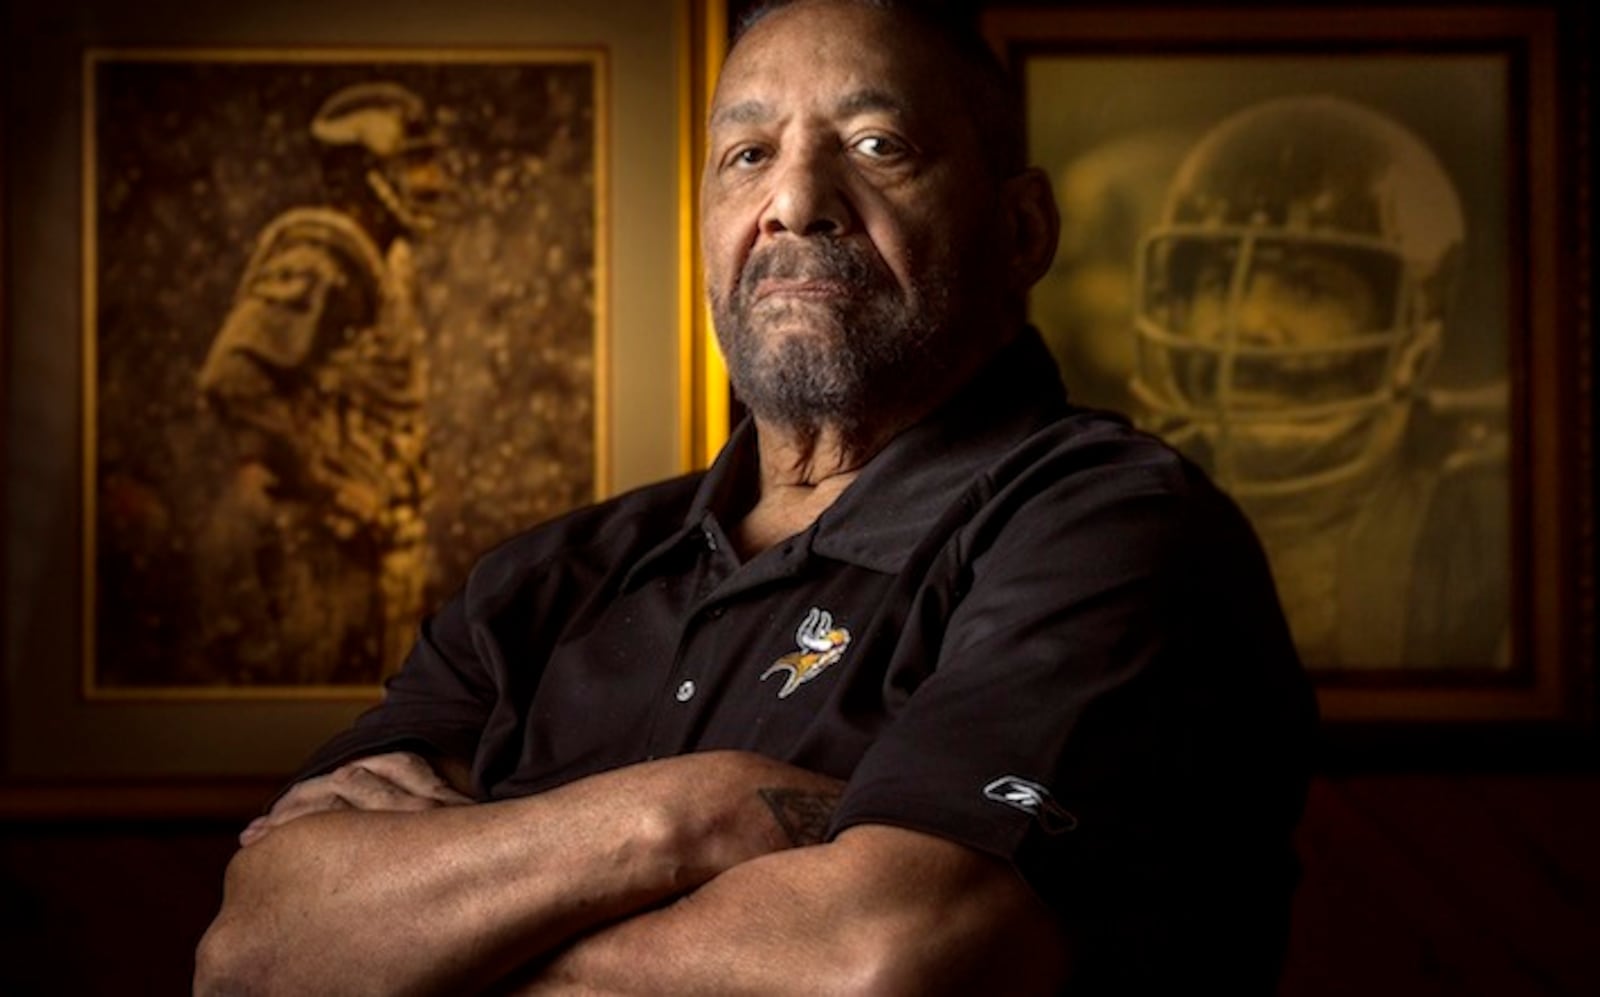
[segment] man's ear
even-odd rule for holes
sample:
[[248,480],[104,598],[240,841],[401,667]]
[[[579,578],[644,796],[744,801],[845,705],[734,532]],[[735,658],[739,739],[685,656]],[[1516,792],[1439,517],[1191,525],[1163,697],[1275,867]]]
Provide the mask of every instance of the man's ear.
[[1060,218],[1049,177],[1035,166],[1004,181],[1002,187],[1003,206],[1006,213],[1010,252],[1007,269],[1012,290],[1025,293],[1047,273],[1056,254],[1059,238]]

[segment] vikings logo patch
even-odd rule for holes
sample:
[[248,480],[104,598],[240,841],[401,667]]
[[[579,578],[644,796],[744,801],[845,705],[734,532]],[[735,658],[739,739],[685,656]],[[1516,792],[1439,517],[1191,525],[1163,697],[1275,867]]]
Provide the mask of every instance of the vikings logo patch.
[[834,628],[832,614],[814,606],[796,631],[796,640],[800,650],[782,656],[760,676],[761,682],[776,673],[787,671],[789,675],[777,694],[780,699],[787,697],[800,686],[813,679],[840,659],[851,639],[849,631],[842,627]]

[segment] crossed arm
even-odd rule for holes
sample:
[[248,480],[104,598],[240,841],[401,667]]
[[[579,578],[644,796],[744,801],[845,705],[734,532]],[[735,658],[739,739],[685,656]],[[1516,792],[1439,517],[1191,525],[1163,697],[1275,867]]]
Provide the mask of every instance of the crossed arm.
[[629,766],[521,800],[473,805],[416,755],[367,758],[297,787],[242,837],[246,843],[229,867],[223,906],[197,953],[196,993],[349,992],[461,992],[495,987],[529,993],[956,992],[974,989],[1048,993],[1064,977],[1064,946],[1049,914],[1010,868],[992,858],[928,834],[884,826],[862,826],[819,844],[823,821],[839,782],[748,753],[709,752]]

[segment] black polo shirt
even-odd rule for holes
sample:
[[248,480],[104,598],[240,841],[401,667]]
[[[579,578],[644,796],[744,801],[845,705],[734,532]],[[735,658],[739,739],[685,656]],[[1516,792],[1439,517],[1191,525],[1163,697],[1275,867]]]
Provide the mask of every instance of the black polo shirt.
[[[1102,954],[1089,962],[1117,988],[1151,969],[1150,953],[1183,951],[1184,978],[1250,953],[1269,981],[1293,879],[1289,835],[1301,807],[1313,710],[1258,544],[1237,509],[1177,453],[1114,416],[1069,407],[1046,349],[1032,332],[1010,346],[957,398],[892,441],[811,527],[742,564],[728,539],[758,481],[753,426],[741,425],[711,469],[580,510],[509,541],[482,558],[463,590],[433,617],[382,702],[314,756],[302,778],[363,754],[403,748],[469,760],[482,799],[522,796],[632,762],[704,749],[745,748],[849,781],[832,829],[877,822],[928,831],[1005,859]],[[1213,951],[1218,917],[1230,921],[1228,951]]]

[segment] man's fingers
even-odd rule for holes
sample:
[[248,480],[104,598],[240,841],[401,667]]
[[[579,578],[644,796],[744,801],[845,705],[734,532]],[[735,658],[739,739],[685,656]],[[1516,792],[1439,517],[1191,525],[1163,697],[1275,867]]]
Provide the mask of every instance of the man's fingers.
[[314,813],[351,808],[351,803],[342,797],[329,775],[298,783],[280,798],[267,813],[253,820],[240,835],[240,845],[247,845],[261,838],[269,831],[295,819]]
[[441,789],[455,795],[454,791],[440,785],[436,787],[408,786],[397,783],[381,772],[368,767],[364,759],[337,770],[331,775],[335,792],[353,807],[360,810],[409,811],[431,809],[444,803],[437,795]]
[[447,805],[457,805],[473,802],[471,798],[452,788],[427,760],[415,754],[407,752],[396,752],[359,759],[351,765],[365,769],[414,794],[431,798]]
[[267,814],[251,822],[240,835],[241,846],[251,844],[275,828],[309,814],[341,809],[372,811],[412,812],[471,803],[471,799],[452,788],[421,757],[407,753],[392,753],[356,760],[326,775],[298,783],[282,796]]
[[[315,813],[353,808],[348,801],[319,787],[312,787],[292,802],[287,794],[266,814],[256,818],[240,833],[239,840],[242,847],[259,840],[272,830],[300,817]],[[318,780],[297,785],[294,789],[298,790]]]
[[266,819],[264,816],[253,819],[239,834],[238,841],[241,847],[250,845],[261,837],[265,835],[267,831]]

